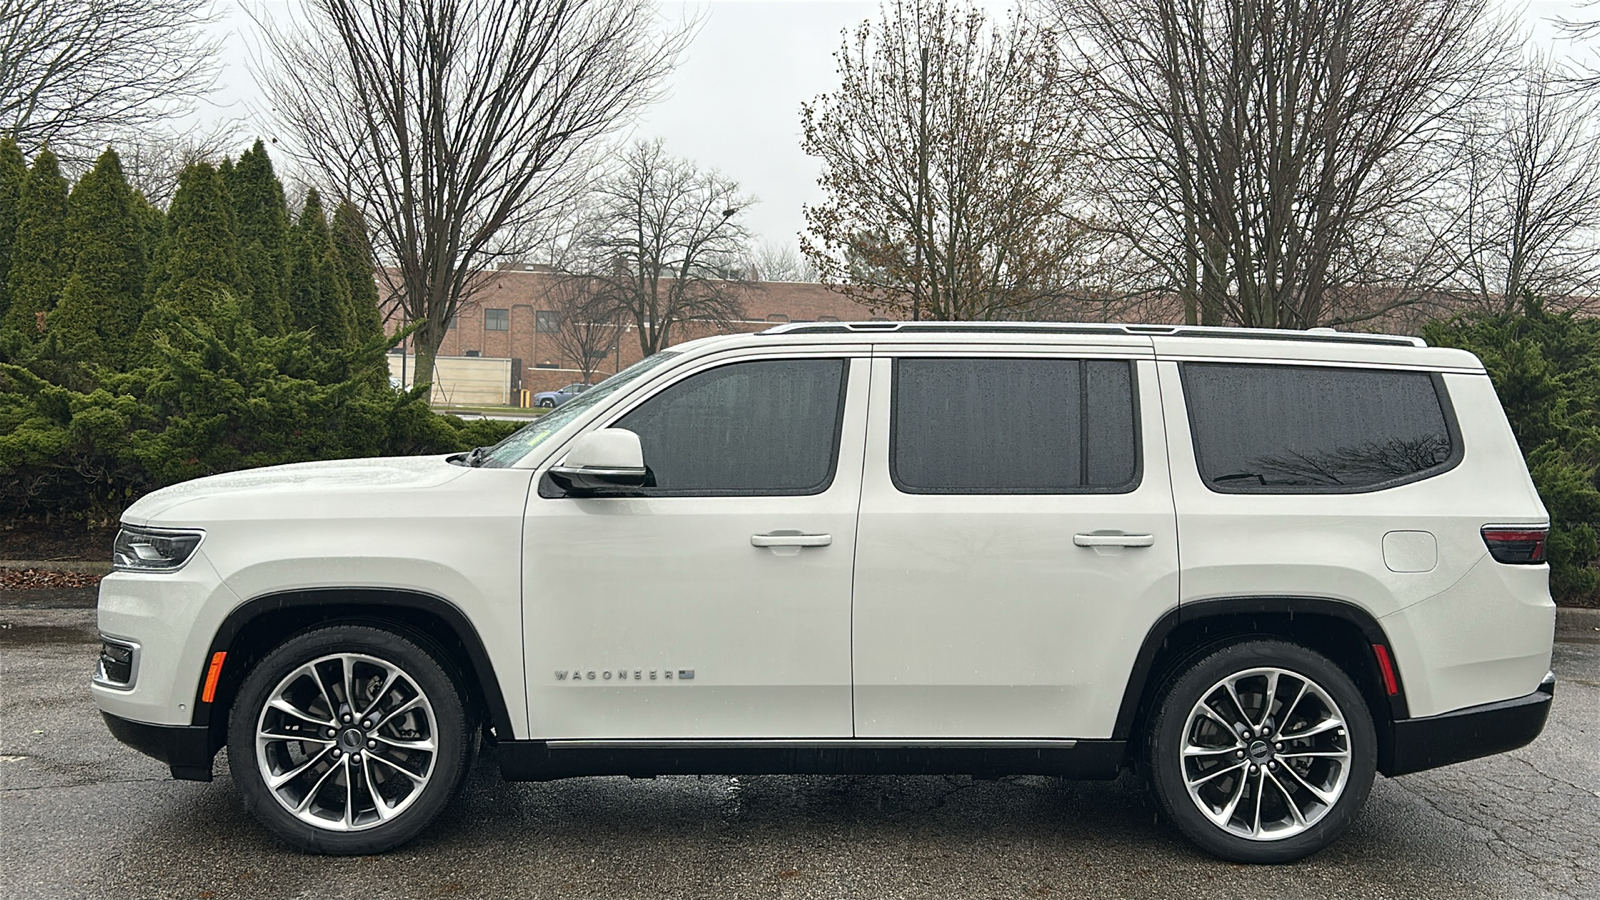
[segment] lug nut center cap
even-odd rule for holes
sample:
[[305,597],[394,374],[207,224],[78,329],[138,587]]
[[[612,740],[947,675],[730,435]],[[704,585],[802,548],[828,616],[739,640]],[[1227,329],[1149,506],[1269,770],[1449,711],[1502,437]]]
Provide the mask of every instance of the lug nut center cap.
[[1249,746],[1248,751],[1249,756],[1254,763],[1264,763],[1272,757],[1272,750],[1269,744],[1264,741],[1259,740],[1254,742]]
[[359,729],[351,727],[343,730],[338,736],[337,744],[340,749],[346,752],[353,752],[358,750],[363,746],[365,738],[363,732]]

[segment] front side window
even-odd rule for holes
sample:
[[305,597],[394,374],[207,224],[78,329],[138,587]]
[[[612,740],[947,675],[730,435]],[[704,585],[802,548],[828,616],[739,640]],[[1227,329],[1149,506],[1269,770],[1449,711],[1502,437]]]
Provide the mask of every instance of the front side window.
[[662,351],[637,362],[520,429],[488,450],[480,465],[489,468],[511,467],[559,431],[618,391],[628,386],[677,356],[675,351]]
[[895,361],[892,406],[890,474],[897,488],[906,493],[1069,493],[1130,491],[1138,484],[1137,415],[1130,362],[1103,360],[981,358],[933,359],[906,358]]
[[509,310],[489,308],[485,310],[485,329],[489,331],[507,331],[509,327]]
[[1451,468],[1460,459],[1460,446],[1439,378],[1429,373],[1373,369],[1220,363],[1182,363],[1180,368],[1199,472],[1209,489],[1233,493],[1336,493],[1375,490],[1428,477]]
[[655,486],[643,490],[648,495],[793,495],[822,493],[831,483],[837,457],[847,361],[843,359],[758,360],[731,364],[695,374],[666,388],[612,424],[637,433]]

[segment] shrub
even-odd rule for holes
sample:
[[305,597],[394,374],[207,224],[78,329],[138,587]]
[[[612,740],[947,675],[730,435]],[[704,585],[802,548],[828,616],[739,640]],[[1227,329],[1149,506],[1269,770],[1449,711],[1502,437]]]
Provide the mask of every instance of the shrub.
[[317,346],[306,331],[266,337],[241,315],[238,303],[225,293],[215,298],[210,315],[196,317],[167,304],[152,311],[146,325],[155,337],[146,364],[125,373],[63,362],[54,343],[46,341],[29,357],[0,365],[0,496],[0,518],[34,517],[112,520],[135,498],[153,489],[200,476],[251,467],[319,459],[454,452],[498,440],[515,428],[514,422],[471,422],[432,413],[419,391],[397,392],[369,374],[382,365],[389,340],[377,340],[353,350]]
[[1593,566],[1600,552],[1596,532],[1600,525],[1600,495],[1595,477],[1600,465],[1600,321],[1546,313],[1538,303],[1529,301],[1522,311],[1460,318],[1427,324],[1423,334],[1430,343],[1470,350],[1482,360],[1496,388],[1529,467],[1530,473],[1551,518],[1552,530],[1547,552],[1551,563],[1551,591],[1559,603],[1575,605],[1594,604],[1600,575]]

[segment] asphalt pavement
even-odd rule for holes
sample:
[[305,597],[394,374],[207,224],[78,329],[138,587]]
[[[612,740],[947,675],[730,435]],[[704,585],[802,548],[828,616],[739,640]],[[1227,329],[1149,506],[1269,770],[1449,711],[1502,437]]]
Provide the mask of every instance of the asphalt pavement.
[[1567,633],[1556,648],[1557,695],[1551,722],[1538,742],[1510,754],[1376,783],[1364,813],[1344,840],[1311,859],[1289,866],[1249,867],[1220,862],[1195,850],[1159,817],[1134,778],[1087,784],[1034,776],[983,782],[964,777],[766,777],[588,778],[545,784],[504,784],[488,751],[480,760],[464,793],[418,841],[382,857],[328,858],[302,855],[277,842],[245,815],[222,756],[212,784],[172,781],[163,767],[112,740],[89,698],[87,680],[96,651],[91,591],[63,591],[52,597],[0,593],[0,898],[76,898],[354,898],[1027,897],[1337,900],[1357,898],[1600,898],[1600,634]]

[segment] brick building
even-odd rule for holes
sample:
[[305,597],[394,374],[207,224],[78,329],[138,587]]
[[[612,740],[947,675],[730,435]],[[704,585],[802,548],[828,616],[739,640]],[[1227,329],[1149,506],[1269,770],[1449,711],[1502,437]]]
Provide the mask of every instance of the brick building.
[[[562,327],[552,293],[559,278],[541,267],[497,271],[461,310],[446,334],[439,351],[441,357],[482,357],[514,360],[511,388],[538,391],[553,389],[583,379],[576,360],[557,342],[555,330]],[[747,319],[729,322],[688,322],[674,326],[672,338],[674,344],[717,333],[758,331],[783,322],[883,320],[883,315],[819,284],[790,282],[757,282],[740,289]],[[593,377],[596,381],[640,359],[641,353],[635,327],[627,324],[615,351],[599,362]],[[397,326],[398,317],[390,316],[391,332]]]

